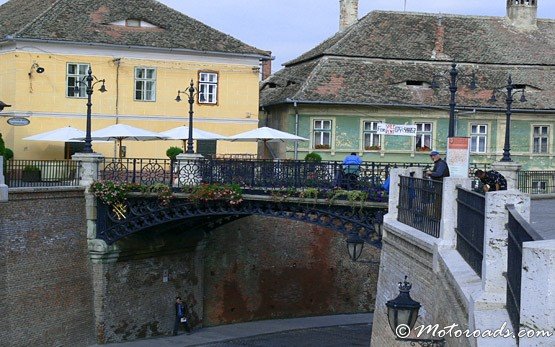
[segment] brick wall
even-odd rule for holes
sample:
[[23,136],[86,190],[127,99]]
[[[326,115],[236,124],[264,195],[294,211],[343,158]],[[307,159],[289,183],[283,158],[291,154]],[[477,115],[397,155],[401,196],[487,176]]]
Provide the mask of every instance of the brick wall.
[[[372,334],[372,345],[380,346],[403,347],[408,343],[395,341],[395,336],[392,331],[387,320],[387,312],[385,304],[388,300],[394,299],[399,293],[397,284],[404,279],[405,275],[409,276],[408,281],[412,283],[412,288],[410,294],[413,299],[420,302],[422,306],[416,325],[437,324],[442,328],[454,323],[461,324],[459,328],[463,330],[468,329],[466,310],[462,303],[457,297],[452,286],[445,273],[444,263],[439,263],[434,273],[433,247],[428,247],[425,243],[405,238],[402,233],[398,233],[386,224],[382,250]],[[446,346],[470,346],[468,340],[464,338],[459,339],[446,337]]]
[[372,263],[354,263],[348,258],[345,237],[337,232],[321,227],[285,219],[251,216],[228,224],[213,231],[207,241],[205,261],[205,325],[214,325],[253,320],[373,311],[378,272],[379,250],[367,245],[361,259],[376,261]]
[[83,189],[68,189],[40,188],[42,189],[10,190],[9,201],[0,204],[0,306],[2,310],[0,317],[0,344],[12,346],[65,346],[88,345],[94,343],[93,324],[93,303],[91,278],[87,255],[85,210]]

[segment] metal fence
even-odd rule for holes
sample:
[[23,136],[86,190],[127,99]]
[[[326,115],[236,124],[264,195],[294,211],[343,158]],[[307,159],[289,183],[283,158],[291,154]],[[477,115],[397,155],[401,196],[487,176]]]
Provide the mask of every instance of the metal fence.
[[518,171],[518,189],[525,193],[536,194],[544,194],[555,193],[555,171]]
[[477,274],[481,277],[482,270],[484,231],[485,205],[485,196],[481,194],[461,188],[457,188],[457,225],[455,229],[457,236],[457,244],[456,248],[459,253]]
[[398,221],[415,228],[427,234],[437,238],[439,237],[441,215],[443,182],[429,179],[421,179],[410,176],[400,176],[400,188],[398,212]]
[[506,207],[509,213],[508,224],[508,259],[506,279],[507,281],[507,290],[506,294],[507,308],[512,325],[515,330],[520,329],[520,314],[521,292],[522,258],[522,246],[523,242],[543,240],[543,237],[536,232],[533,228],[518,212],[513,205],[507,205]]
[[79,181],[80,163],[72,160],[14,160],[12,159],[7,161],[4,169],[4,173],[6,185],[13,188],[18,187],[34,187],[57,186],[79,186]]
[[177,169],[175,162],[169,159],[128,158],[106,158],[100,162],[98,176],[100,180],[108,180],[149,185],[160,183],[168,185],[172,185],[174,174]]

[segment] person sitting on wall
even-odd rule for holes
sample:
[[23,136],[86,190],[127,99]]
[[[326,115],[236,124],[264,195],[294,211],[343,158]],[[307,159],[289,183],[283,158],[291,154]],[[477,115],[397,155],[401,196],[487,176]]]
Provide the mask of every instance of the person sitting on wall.
[[485,192],[492,191],[507,190],[507,182],[504,176],[498,172],[493,170],[486,172],[482,170],[476,170],[474,175],[483,183],[483,191]]
[[354,188],[358,179],[358,176],[362,162],[362,159],[354,152],[344,158],[342,167],[344,176],[344,183],[345,188]]

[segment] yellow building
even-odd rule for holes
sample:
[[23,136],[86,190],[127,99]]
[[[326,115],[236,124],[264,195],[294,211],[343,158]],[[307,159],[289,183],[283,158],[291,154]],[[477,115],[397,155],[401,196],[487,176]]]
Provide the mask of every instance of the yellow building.
[[[86,130],[87,96],[84,88],[75,89],[90,67],[98,80],[105,79],[106,93],[98,92],[101,83],[96,85],[92,100],[92,131],[119,123],[159,132],[183,125],[188,125],[189,106],[186,95],[181,95],[183,102],[175,102],[178,90],[186,91],[192,79],[196,89],[194,107],[194,128],[226,135],[231,135],[256,128],[258,124],[258,92],[261,62],[270,60],[270,52],[259,50],[203,24],[154,0],[91,0],[81,1],[59,0],[11,0],[0,7],[0,100],[13,106],[0,113],[0,129],[7,147],[14,151],[15,159],[61,159],[78,150],[63,142],[41,142],[22,140],[28,136],[67,126]],[[171,146],[182,146],[182,141],[156,141],[146,142],[124,141],[127,157],[165,158],[166,149]],[[256,153],[256,144],[218,141],[217,153]],[[113,142],[93,142],[93,150],[112,158],[119,150]],[[13,117],[26,117],[31,123],[25,126],[12,126],[6,120]]]

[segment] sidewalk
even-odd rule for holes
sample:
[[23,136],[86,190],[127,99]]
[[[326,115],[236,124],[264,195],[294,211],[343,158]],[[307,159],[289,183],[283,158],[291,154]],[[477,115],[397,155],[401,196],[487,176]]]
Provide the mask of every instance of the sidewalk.
[[120,347],[131,346],[135,347],[168,346],[198,346],[208,343],[221,342],[233,339],[293,330],[344,325],[366,324],[372,322],[373,317],[373,313],[361,314],[337,315],[309,317],[289,319],[282,319],[259,321],[226,325],[204,328],[194,331],[190,336],[183,333],[177,336],[168,336],[129,342],[101,345],[104,346]]

